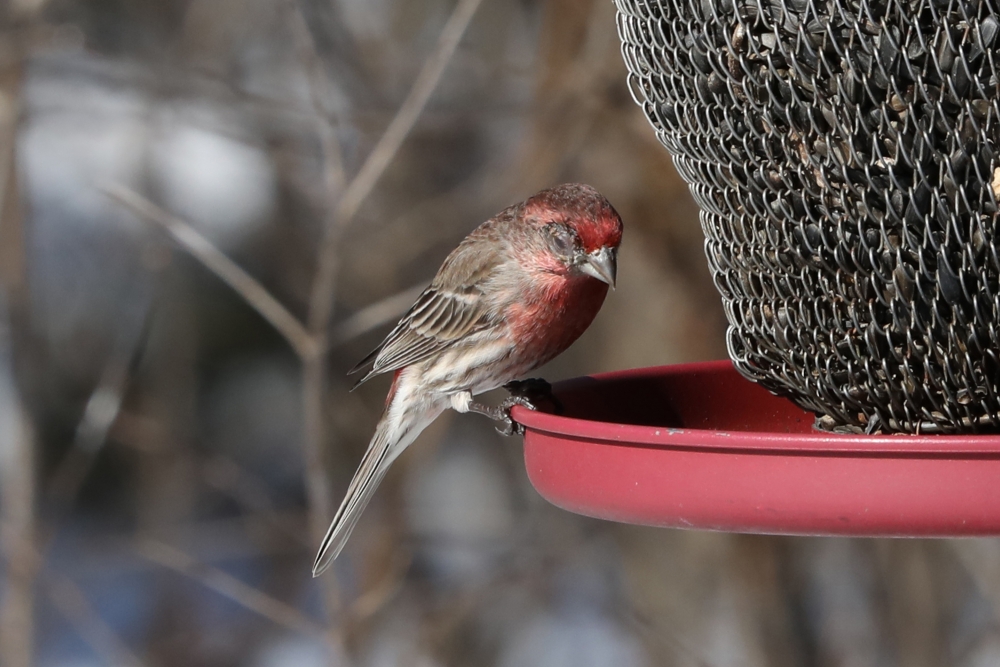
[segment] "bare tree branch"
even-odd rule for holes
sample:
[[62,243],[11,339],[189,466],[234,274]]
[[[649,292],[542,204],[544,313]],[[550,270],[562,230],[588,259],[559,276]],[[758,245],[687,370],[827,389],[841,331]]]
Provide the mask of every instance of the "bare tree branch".
[[[68,511],[77,495],[120,412],[130,376],[130,364],[145,335],[150,303],[150,298],[144,294],[139,296],[132,311],[121,317],[119,331],[108,361],[96,386],[89,397],[73,438],[72,445],[50,476],[47,488],[48,499],[53,506],[50,510],[50,516],[54,515],[57,521]],[[44,545],[40,550],[43,558],[47,550]],[[47,545],[51,538],[39,543]]]
[[54,605],[71,623],[80,637],[110,665],[128,665],[132,667],[141,667],[144,663],[97,613],[86,597],[84,593],[72,580],[57,572],[48,572],[46,578],[48,595]]
[[329,80],[323,71],[322,57],[317,40],[317,27],[304,12],[318,4],[334,5],[330,3],[317,3],[312,0],[301,0],[293,5],[299,10],[292,13],[292,21],[300,58],[309,81],[309,96],[315,114],[318,120],[324,167],[324,194],[331,203],[344,187],[345,173],[341,150],[337,138],[335,123],[325,105],[333,95]]
[[104,192],[110,197],[128,208],[141,217],[157,224],[170,234],[174,240],[235,291],[252,307],[278,330],[300,357],[306,358],[314,354],[315,343],[300,322],[257,281],[217,248],[187,222],[171,214],[136,192],[118,184],[104,188]]
[[353,36],[348,29],[338,3],[327,0],[293,0],[302,15],[317,57],[317,64],[326,78],[337,80],[355,103],[370,103],[376,100],[376,93],[370,84],[368,75]]
[[[434,49],[425,62],[407,97],[377,144],[339,199],[324,225],[324,234],[309,300],[307,328],[315,345],[315,354],[303,357],[303,393],[304,451],[306,462],[306,484],[310,507],[310,527],[317,546],[329,522],[330,492],[322,455],[323,447],[327,444],[324,411],[326,387],[327,331],[332,314],[339,265],[338,256],[341,234],[391,162],[428,102],[481,0],[459,0],[445,25]],[[338,612],[338,593],[333,577],[327,577],[322,584],[332,615]],[[327,187],[332,202],[334,194],[328,164]],[[323,148],[328,153],[331,145],[327,140]]]
[[191,578],[222,595],[229,598],[281,626],[301,634],[314,636],[328,642],[330,638],[326,629],[291,606],[266,594],[218,569],[199,562],[185,553],[161,542],[153,541],[142,541],[137,546],[138,552],[147,559]]
[[0,662],[11,667],[29,667],[32,663],[34,636],[34,587],[39,561],[35,546],[36,536],[34,434],[23,407],[12,386],[0,387],[0,412],[5,423],[0,428],[0,470],[3,474],[0,484],[0,553],[6,561],[6,583],[0,602]]
[[479,5],[482,0],[459,0],[443,29],[434,50],[426,60],[407,97],[384,133],[342,195],[332,216],[328,221],[310,301],[309,316],[309,329],[314,332],[325,329],[331,314],[337,262],[339,231],[351,220],[392,161],[431,97]]
[[[29,667],[33,662],[34,639],[35,583],[39,562],[36,546],[37,536],[35,430],[15,379],[13,341],[15,335],[26,337],[27,272],[24,222],[17,166],[17,132],[25,63],[28,47],[20,42],[25,36],[14,33],[11,40],[13,49],[4,63],[0,62],[0,211],[0,554],[6,561],[6,582],[0,600],[0,663],[8,667]],[[26,30],[35,24],[28,20]]]
[[337,207],[336,224],[342,224],[353,217],[395,156],[403,142],[412,129],[438,84],[469,24],[482,0],[459,0],[443,29],[434,50],[426,60],[408,95],[390,124],[356,176],[349,185]]
[[334,327],[330,333],[328,343],[331,348],[347,342],[383,325],[391,322],[402,316],[427,287],[426,283],[420,283],[372,304],[360,310]]

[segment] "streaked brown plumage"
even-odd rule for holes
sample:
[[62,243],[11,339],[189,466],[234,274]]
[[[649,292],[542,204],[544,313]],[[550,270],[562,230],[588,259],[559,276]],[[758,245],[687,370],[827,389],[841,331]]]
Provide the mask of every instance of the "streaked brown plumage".
[[373,364],[358,384],[380,373],[395,372],[386,407],[371,443],[320,548],[312,571],[319,575],[340,552],[362,512],[392,462],[442,410],[491,412],[471,400],[474,395],[494,389],[535,369],[565,350],[592,322],[615,280],[616,256],[622,233],[621,219],[607,200],[589,185],[567,184],[544,190],[520,204],[509,207],[470,233],[443,263],[433,281],[376,350],[351,371]]

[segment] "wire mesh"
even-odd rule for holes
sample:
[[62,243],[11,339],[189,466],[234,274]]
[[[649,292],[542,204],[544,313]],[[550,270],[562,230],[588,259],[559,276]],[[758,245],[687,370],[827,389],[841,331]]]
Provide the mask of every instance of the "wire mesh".
[[996,0],[617,0],[619,29],[631,89],[700,206],[708,260],[728,318],[728,351],[740,373],[816,413],[818,428],[851,432],[976,432],[1000,430],[1000,258],[997,247],[1000,188],[1000,117],[997,40],[1000,24]]

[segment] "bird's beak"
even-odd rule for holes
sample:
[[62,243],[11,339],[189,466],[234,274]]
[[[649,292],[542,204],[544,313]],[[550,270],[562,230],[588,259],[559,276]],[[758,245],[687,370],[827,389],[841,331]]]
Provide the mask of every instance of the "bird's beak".
[[615,249],[604,247],[596,251],[587,255],[585,261],[579,266],[582,272],[606,283],[614,289],[616,284],[617,262]]

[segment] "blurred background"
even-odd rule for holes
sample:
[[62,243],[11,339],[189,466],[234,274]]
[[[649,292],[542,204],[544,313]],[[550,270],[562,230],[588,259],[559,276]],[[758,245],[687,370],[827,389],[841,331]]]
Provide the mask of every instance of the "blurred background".
[[309,576],[315,549],[372,433],[389,381],[380,377],[351,394],[345,371],[377,344],[462,236],[503,207],[559,182],[590,182],[610,199],[627,223],[618,284],[594,325],[574,347],[539,373],[552,380],[602,371],[725,357],[724,318],[704,260],[696,207],[628,92],[609,0],[8,0],[0,8],[0,664],[11,667],[125,665],[624,667],[679,666],[1000,665],[1000,544],[995,540],[871,540],[783,538],[650,529],[584,519],[549,506],[534,493],[524,473],[519,438],[504,439],[477,415],[443,415],[396,464],[334,568],[319,580]]

